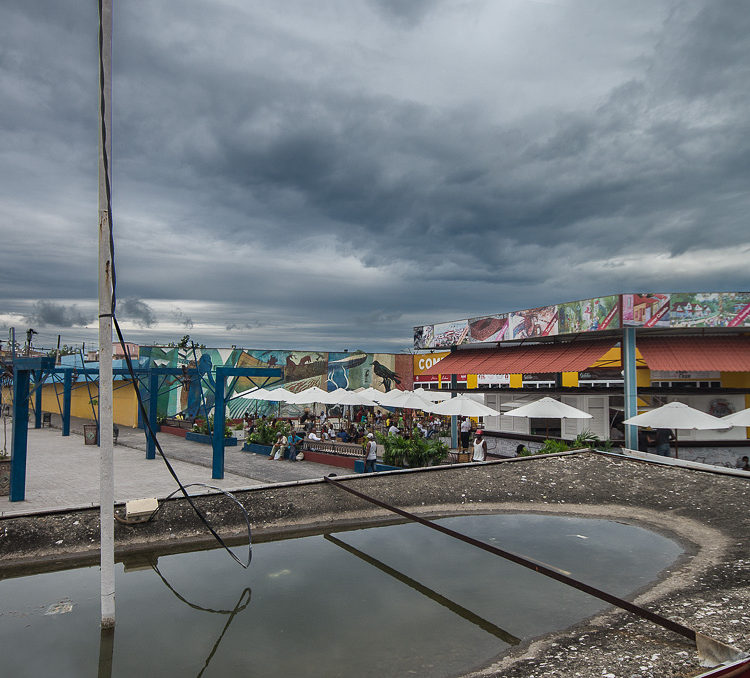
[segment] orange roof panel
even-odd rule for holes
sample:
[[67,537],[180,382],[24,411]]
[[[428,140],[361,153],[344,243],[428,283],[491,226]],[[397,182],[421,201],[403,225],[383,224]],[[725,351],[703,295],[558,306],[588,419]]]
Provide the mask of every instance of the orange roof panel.
[[541,344],[492,349],[475,349],[459,350],[444,358],[423,373],[424,375],[467,374],[492,374],[549,373],[581,371],[589,367],[604,355],[614,344],[616,340],[606,341],[585,341],[562,344]]
[[702,337],[650,338],[636,339],[636,344],[649,368],[653,370],[668,371],[703,371],[750,372],[750,336],[710,336]]

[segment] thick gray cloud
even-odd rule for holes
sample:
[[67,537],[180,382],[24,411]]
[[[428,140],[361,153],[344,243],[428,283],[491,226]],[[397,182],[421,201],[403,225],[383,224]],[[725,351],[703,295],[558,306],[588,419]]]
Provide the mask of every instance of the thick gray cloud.
[[[633,290],[726,290],[750,288],[746,215],[750,207],[750,14],[741,0],[640,0],[624,4],[553,0],[523,0],[401,3],[382,0],[270,3],[187,0],[176,15],[170,2],[117,3],[114,44],[114,207],[120,314],[137,340],[172,340],[187,328],[200,343],[331,348],[399,349],[409,345],[412,325]],[[85,4],[6,2],[0,10],[0,94],[4,102],[0,134],[0,226],[4,253],[0,276],[0,328],[33,316],[38,300],[89,308],[96,295],[96,17]]]
[[124,300],[120,300],[117,306],[117,317],[125,319],[132,320],[138,325],[142,327],[151,327],[158,321],[153,310],[148,304],[141,300],[134,298],[129,298]]
[[92,318],[81,312],[75,304],[69,306],[41,300],[34,303],[31,312],[25,319],[29,323],[43,327],[51,326],[53,327],[70,328],[76,326],[85,326],[91,322]]

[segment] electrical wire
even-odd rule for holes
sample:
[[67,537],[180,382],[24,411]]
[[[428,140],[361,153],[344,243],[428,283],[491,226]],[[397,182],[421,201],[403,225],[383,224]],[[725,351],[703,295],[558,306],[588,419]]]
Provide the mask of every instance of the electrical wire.
[[[115,252],[111,196],[111,188],[107,147],[105,82],[103,50],[104,46],[104,33],[102,0],[98,0],[99,22],[99,49],[101,133],[102,152],[107,206],[111,269],[111,306],[110,313],[105,315],[111,316],[113,325],[119,341],[124,345],[125,341],[116,316],[116,279]],[[207,529],[236,562],[244,568],[249,568],[252,554],[249,518],[244,511],[248,526],[248,559],[246,564],[242,562],[211,525],[207,518],[190,496],[163,451],[154,431],[145,408],[129,353],[125,351],[125,361],[134,384],[138,404],[144,424],[168,470],[180,488],[173,493],[181,492]]]

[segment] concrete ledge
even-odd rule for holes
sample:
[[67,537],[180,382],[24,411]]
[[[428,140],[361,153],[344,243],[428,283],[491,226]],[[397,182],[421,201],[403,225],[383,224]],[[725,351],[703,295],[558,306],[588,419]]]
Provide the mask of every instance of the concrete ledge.
[[159,432],[165,433],[185,438],[188,431],[187,429],[161,424],[159,430]]
[[[210,435],[188,431],[185,435],[186,440],[205,444],[212,445],[214,439]],[[238,442],[236,438],[232,437],[224,437],[224,447],[237,446]]]
[[[337,479],[393,505],[428,516],[497,512],[540,512],[605,518],[637,524],[679,539],[686,549],[686,557],[663,572],[662,580],[634,597],[637,603],[713,637],[746,650],[750,645],[750,514],[750,485],[745,477],[600,453],[580,452],[361,475],[340,475]],[[580,676],[688,676],[700,673],[695,648],[679,636],[621,611],[608,611],[565,631],[539,638],[518,646],[471,676],[500,676],[504,678]],[[296,534],[342,530],[356,525],[395,521],[393,515],[317,479],[262,486],[234,493],[250,515],[255,540],[277,539]],[[98,554],[99,516],[97,508],[65,513],[0,519],[0,577],[16,576],[41,567],[52,568],[94,562]],[[116,525],[117,558],[140,552],[189,550],[214,543],[184,498],[165,501],[156,521],[136,526]],[[222,494],[196,499],[223,536],[241,543],[246,536],[242,512]]]

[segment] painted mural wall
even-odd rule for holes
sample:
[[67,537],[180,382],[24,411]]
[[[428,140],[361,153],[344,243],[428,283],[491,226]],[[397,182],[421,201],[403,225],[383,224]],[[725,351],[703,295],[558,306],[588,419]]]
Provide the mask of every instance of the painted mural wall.
[[[412,386],[411,356],[381,353],[294,351],[255,349],[184,349],[173,347],[142,346],[139,353],[141,361],[147,361],[150,366],[186,368],[185,374],[164,378],[160,384],[157,409],[160,416],[174,416],[180,414],[186,417],[202,416],[213,408],[215,385],[213,371],[217,366],[282,368],[284,377],[280,378],[252,378],[240,377],[229,381],[227,385],[228,411],[230,416],[239,417],[246,411],[269,416],[298,414],[302,407],[270,401],[249,401],[240,395],[260,386],[269,390],[280,387],[296,393],[314,386],[326,391],[344,388],[351,390],[370,387],[384,392],[396,389],[403,390]],[[198,374],[187,372],[188,368],[198,370]]]

